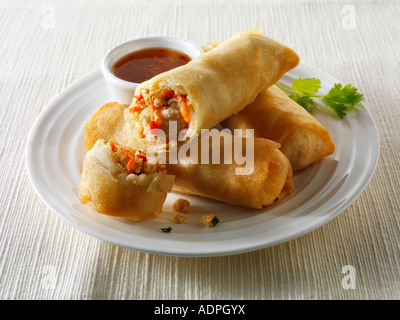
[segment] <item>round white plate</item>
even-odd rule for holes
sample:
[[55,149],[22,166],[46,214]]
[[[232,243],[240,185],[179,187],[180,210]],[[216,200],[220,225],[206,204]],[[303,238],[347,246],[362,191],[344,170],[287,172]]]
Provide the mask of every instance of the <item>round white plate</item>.
[[[80,230],[99,239],[121,246],[152,253],[181,256],[212,256],[242,253],[275,245],[303,235],[326,223],[348,207],[357,197],[367,185],[373,174],[378,160],[379,150],[379,137],[372,118],[365,107],[350,112],[343,120],[321,113],[315,114],[316,118],[328,129],[336,146],[336,150],[334,154],[307,168],[294,178],[295,188],[293,194],[277,205],[260,211],[246,209],[204,198],[173,193],[169,194],[165,203],[162,215],[153,220],[134,222],[121,218],[116,218],[94,212],[90,204],[81,205],[78,198],[78,192],[81,170],[85,154],[83,129],[86,122],[108,99],[106,87],[100,71],[95,71],[75,83],[58,95],[43,111],[34,123],[27,141],[26,156],[26,166],[29,177],[36,192],[52,211],[68,223]],[[305,64],[301,64],[281,79],[280,83],[290,86],[293,80],[299,77],[306,78],[318,77],[322,83],[321,92],[327,92],[334,83],[339,81],[323,72]],[[172,209],[172,204],[179,196],[190,200],[192,209],[184,224],[175,224],[171,222],[176,214]],[[206,214],[215,214],[221,222],[214,228],[204,228],[200,221],[200,217]],[[171,226],[174,230],[170,233],[161,232],[160,228]]]

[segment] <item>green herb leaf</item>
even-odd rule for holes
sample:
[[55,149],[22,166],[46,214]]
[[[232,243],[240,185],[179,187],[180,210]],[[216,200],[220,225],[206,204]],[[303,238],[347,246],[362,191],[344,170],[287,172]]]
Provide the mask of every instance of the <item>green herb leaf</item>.
[[298,78],[293,81],[292,88],[294,90],[302,93],[306,95],[310,95],[317,94],[319,90],[321,87],[321,82],[319,79],[313,78],[308,78],[310,79],[304,78]]
[[219,220],[215,215],[214,218],[211,220],[210,225],[211,223],[211,227],[215,227],[219,222]]
[[283,90],[292,94],[289,97],[304,108],[311,114],[315,104],[312,98],[321,98],[323,103],[334,111],[341,119],[345,116],[348,109],[357,107],[364,99],[363,95],[356,90],[358,89],[348,84],[343,86],[341,83],[335,83],[326,96],[316,95],[321,86],[321,80],[314,78],[298,78],[293,81],[292,89],[286,87],[278,83],[275,84]]
[[304,96],[290,95],[289,98],[290,98],[294,101],[300,105],[307,111],[310,113],[314,112],[313,111],[314,102],[312,98],[308,96]]
[[168,227],[166,228],[161,228],[161,230],[162,232],[169,233],[173,230],[172,227]]
[[326,105],[335,111],[340,118],[343,118],[346,114],[347,109],[354,107],[363,101],[363,94],[358,93],[357,89],[349,84],[344,86],[339,83],[335,83],[334,85],[328,93],[328,94],[323,97],[322,100]]
[[324,98],[322,99],[325,104],[326,105],[332,109],[342,120],[346,114],[347,108],[343,103],[337,102],[335,100],[328,98]]

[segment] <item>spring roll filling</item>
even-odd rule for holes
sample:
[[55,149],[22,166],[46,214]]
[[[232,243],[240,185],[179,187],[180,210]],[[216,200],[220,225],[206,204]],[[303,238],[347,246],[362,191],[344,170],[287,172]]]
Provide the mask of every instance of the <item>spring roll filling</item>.
[[137,175],[158,173],[166,170],[165,165],[161,165],[154,159],[148,159],[143,151],[139,150],[132,152],[124,148],[117,146],[111,139],[108,143],[112,151],[112,155],[115,161],[121,168],[121,170],[125,170],[127,174],[133,174]]
[[177,133],[189,128],[191,120],[187,99],[185,95],[168,88],[158,89],[154,91],[150,91],[146,89],[141,90],[139,94],[135,96],[129,109],[129,111],[138,125],[138,132],[139,136],[147,138],[151,143],[153,140],[154,129],[160,129],[164,132],[167,142],[169,139],[169,129],[170,121],[176,121],[177,129]]

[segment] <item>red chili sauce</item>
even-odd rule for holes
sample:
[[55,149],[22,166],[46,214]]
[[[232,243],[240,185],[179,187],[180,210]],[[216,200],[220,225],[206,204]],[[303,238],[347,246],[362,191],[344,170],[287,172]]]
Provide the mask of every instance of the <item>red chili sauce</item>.
[[140,83],[149,79],[150,79],[156,75],[172,69],[185,64],[189,62],[192,59],[184,53],[167,48],[150,48],[133,52],[126,55],[121,58],[116,62],[114,64],[112,68],[112,73],[119,78],[123,80],[136,83]]

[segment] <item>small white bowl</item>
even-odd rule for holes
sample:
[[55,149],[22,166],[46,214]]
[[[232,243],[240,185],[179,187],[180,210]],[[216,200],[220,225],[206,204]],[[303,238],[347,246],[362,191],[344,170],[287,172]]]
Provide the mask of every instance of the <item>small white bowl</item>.
[[101,69],[105,80],[109,95],[110,101],[114,101],[123,104],[130,104],[134,95],[135,89],[139,84],[123,80],[115,76],[112,72],[112,66],[122,57],[132,52],[149,48],[160,47],[172,49],[184,53],[192,59],[203,53],[203,51],[200,46],[191,41],[176,37],[168,36],[159,36],[155,37],[148,37],[132,40],[119,45],[107,53],[103,60]]

